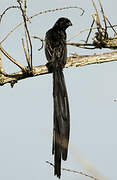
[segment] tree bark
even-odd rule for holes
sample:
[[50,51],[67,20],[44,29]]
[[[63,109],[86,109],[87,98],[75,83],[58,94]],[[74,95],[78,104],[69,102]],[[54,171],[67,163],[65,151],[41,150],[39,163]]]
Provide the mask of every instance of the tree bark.
[[[117,51],[112,51],[111,53],[107,53],[99,54],[89,55],[79,56],[76,54],[75,54],[72,56],[67,58],[67,62],[65,66],[67,68],[72,66],[77,67],[79,67],[93,64],[104,63],[113,61],[117,61]],[[13,85],[20,80],[41,75],[47,74],[49,73],[47,68],[46,65],[43,65],[39,66],[34,66],[32,70],[32,74],[21,71],[15,73],[4,75],[6,74],[0,74],[0,86],[2,86],[7,83],[10,83],[13,88]]]

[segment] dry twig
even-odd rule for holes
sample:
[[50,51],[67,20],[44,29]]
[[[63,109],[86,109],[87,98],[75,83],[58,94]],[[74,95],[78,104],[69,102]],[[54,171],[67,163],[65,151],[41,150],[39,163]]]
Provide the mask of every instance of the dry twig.
[[19,63],[7,53],[1,45],[0,44],[0,49],[3,54],[12,62],[16,65],[23,71],[25,72],[26,70],[24,66],[23,66]]
[[42,44],[40,48],[38,49],[39,51],[43,48],[44,44],[44,39],[41,38],[36,36],[32,36],[32,38],[37,39],[39,39],[40,40]]
[[[70,9],[78,9],[82,10],[81,16],[82,15],[84,14],[84,10],[81,8],[77,6],[69,6],[67,7],[59,8],[48,10],[40,11],[40,12],[33,15],[27,18],[26,21],[28,21],[37,16],[48,13],[53,13],[53,12],[65,10]],[[1,45],[12,33],[24,23],[24,21],[20,23],[13,27],[13,29],[0,41]]]
[[10,9],[19,8],[19,6],[11,6],[9,7],[3,11],[3,12],[0,16],[0,24],[1,22],[1,21],[6,12]]
[[27,34],[30,46],[30,66],[29,67],[31,71],[32,68],[32,44],[30,34],[27,26],[26,13],[25,15],[26,11],[26,0],[25,3],[25,12],[22,7],[21,2],[20,0],[17,0],[18,4],[19,2],[20,9],[22,13],[22,15],[24,22],[25,29]]
[[28,57],[27,52],[24,44],[24,40],[22,38],[22,43],[24,51],[25,56],[27,61],[28,67],[30,67],[30,63],[29,56]]
[[[80,171],[73,170],[64,168],[60,168],[64,171],[71,172],[77,174],[84,175],[82,176],[88,177],[94,180],[100,180],[92,176],[87,174]],[[54,166],[51,162],[47,161],[45,162],[52,166],[54,167]]]

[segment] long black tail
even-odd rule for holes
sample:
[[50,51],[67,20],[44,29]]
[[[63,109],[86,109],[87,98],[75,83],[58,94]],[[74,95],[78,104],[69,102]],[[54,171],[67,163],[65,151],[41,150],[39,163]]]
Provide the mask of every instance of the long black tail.
[[55,70],[57,71],[53,72],[53,90],[54,108],[54,120],[53,139],[53,147],[52,152],[54,155],[54,166],[55,164],[54,174],[57,175],[58,178],[60,178],[61,174],[61,159],[65,160],[67,159],[68,147],[69,140],[70,126],[70,119],[69,106],[67,93],[64,76],[62,70]]

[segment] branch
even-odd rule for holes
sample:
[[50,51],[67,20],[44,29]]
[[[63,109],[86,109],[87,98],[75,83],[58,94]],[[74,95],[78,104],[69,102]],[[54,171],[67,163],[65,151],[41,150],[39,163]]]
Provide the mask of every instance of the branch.
[[[22,13],[22,16],[24,21],[24,27],[25,27],[25,30],[28,37],[28,40],[29,40],[29,45],[30,45],[30,57],[29,58],[30,58],[30,66],[29,67],[30,68],[30,71],[32,69],[32,42],[31,41],[30,33],[30,34],[27,26],[26,14],[25,14],[26,13],[26,0],[24,4],[25,4],[24,6],[25,6],[24,8],[25,8],[24,11],[22,7],[21,2],[20,0],[17,0],[18,3],[19,3],[20,9]],[[31,67],[30,67],[31,66]]]
[[2,68],[3,70],[2,65],[2,53],[0,49],[0,75],[2,72]]
[[29,53],[27,56],[27,53],[24,42],[23,37],[22,39],[22,43],[23,47],[26,60],[29,68],[30,68],[30,64]]
[[[55,13],[53,12],[59,11],[71,9],[80,9],[82,11],[81,16],[83,15],[85,11],[81,8],[78,6],[69,6],[67,7],[59,8],[46,10],[42,11],[40,11],[40,12],[33,15],[27,18],[26,21],[28,21],[37,16],[48,13]],[[23,24],[24,24],[24,21],[20,23],[13,27],[13,29],[0,41],[1,45],[13,32]]]
[[100,0],[98,0],[99,2],[100,7],[103,18],[104,23],[105,27],[105,35],[107,31],[107,25],[105,16],[103,8]]
[[[115,61],[117,61],[117,51],[114,51],[110,53],[106,53],[97,55],[93,54],[95,55],[79,56],[76,54],[72,55],[72,57],[68,57],[67,60],[67,62],[65,66],[67,68],[71,66],[78,67],[94,64],[110,62]],[[29,74],[25,72],[20,71],[15,73],[10,74],[6,76],[5,75],[1,77],[0,78],[0,86],[1,86],[7,83],[11,83],[10,84],[14,82],[14,83],[19,81],[20,80],[41,75],[47,74],[49,73],[47,68],[46,65],[42,65],[40,66],[34,66],[32,70],[32,74]]]
[[0,48],[0,77],[5,76],[8,74],[4,71],[2,64],[2,52]]
[[[92,176],[87,174],[80,171],[73,170],[64,168],[61,168],[63,171],[72,172],[72,173],[79,174],[92,179],[95,180],[100,180]],[[47,161],[45,162],[54,167],[54,165],[50,162]]]
[[67,45],[75,46],[76,47],[80,47],[85,49],[86,48],[91,47],[93,48],[90,48],[89,49],[95,49],[98,48],[96,49],[100,48],[99,49],[103,48],[116,49],[117,49],[117,37],[116,36],[112,38],[111,37],[102,41],[97,41],[97,38],[96,41],[94,36],[93,41],[93,43],[72,43],[71,41],[71,43],[67,41]]
[[[89,27],[91,28],[86,28],[78,32],[70,37],[67,41],[68,42],[69,42],[73,39],[80,35],[82,33],[87,32],[85,31],[96,30],[98,28],[96,27]],[[117,25],[111,25],[106,27],[109,28],[114,29],[114,27],[117,27]],[[33,38],[35,38],[34,35]],[[115,30],[113,31],[116,32]],[[117,34],[117,33],[116,33],[116,34]]]
[[5,14],[9,9],[18,8],[20,7],[18,6],[11,6],[9,7],[3,11],[3,12],[0,16],[0,23],[4,14],[5,16]]
[[19,67],[22,71],[26,71],[25,67],[23,66],[19,63],[6,52],[0,44],[0,49],[3,54],[12,62]]

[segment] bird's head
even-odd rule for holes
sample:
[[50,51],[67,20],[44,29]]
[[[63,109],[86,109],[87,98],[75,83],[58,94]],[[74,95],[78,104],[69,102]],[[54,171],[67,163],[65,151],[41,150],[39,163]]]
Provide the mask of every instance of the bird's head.
[[71,21],[67,18],[62,17],[60,18],[56,21],[56,22],[54,26],[55,27],[61,30],[66,30],[69,26],[73,26],[72,25]]

